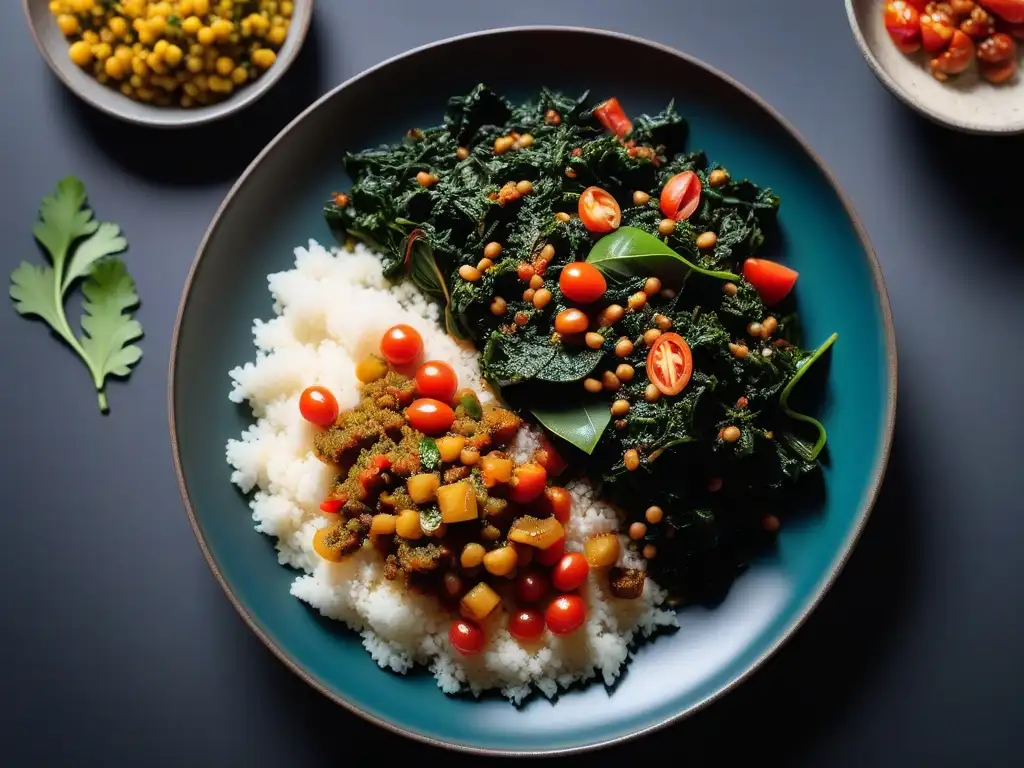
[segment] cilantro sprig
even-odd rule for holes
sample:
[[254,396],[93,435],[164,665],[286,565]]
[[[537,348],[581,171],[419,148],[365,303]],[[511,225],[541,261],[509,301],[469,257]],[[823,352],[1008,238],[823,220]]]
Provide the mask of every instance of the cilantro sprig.
[[[141,349],[132,343],[143,336],[142,325],[129,314],[140,303],[135,286],[123,262],[114,256],[128,248],[117,224],[96,221],[91,209],[85,205],[87,196],[84,184],[72,175],[60,181],[53,194],[43,198],[33,233],[48,255],[51,263],[40,265],[23,262],[12,272],[10,294],[16,311],[23,316],[35,316],[44,321],[82,359],[92,376],[101,413],[110,411],[104,387],[108,376],[126,377],[142,355]],[[83,311],[80,334],[75,334],[64,307],[69,292],[78,281],[82,281]]]

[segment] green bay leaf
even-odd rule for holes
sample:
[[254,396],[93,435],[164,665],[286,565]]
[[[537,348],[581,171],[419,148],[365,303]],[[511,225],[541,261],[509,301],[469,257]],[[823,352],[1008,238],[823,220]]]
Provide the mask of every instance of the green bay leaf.
[[680,284],[689,271],[724,280],[737,281],[741,278],[732,272],[707,270],[689,261],[658,238],[641,229],[633,227],[621,227],[599,240],[592,249],[586,260],[607,275],[622,277],[647,276],[657,276],[669,284]]
[[530,406],[530,411],[547,430],[570,443],[589,455],[593,452],[612,417],[607,400],[595,398],[581,398],[572,403],[567,400],[536,402]]

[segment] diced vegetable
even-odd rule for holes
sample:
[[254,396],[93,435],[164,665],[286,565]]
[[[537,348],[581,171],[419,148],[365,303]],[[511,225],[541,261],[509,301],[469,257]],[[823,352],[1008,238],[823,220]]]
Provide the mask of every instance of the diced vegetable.
[[516,567],[518,562],[515,550],[510,546],[504,546],[486,553],[483,558],[483,566],[490,573],[497,576],[504,576],[509,574]]
[[407,482],[407,489],[410,497],[415,504],[424,504],[432,502],[436,497],[437,491],[441,484],[439,476],[433,473],[424,473],[411,476]]
[[541,438],[541,445],[534,454],[534,460],[546,469],[549,477],[557,477],[567,468],[567,464],[549,439],[546,435]]
[[642,595],[646,576],[643,571],[614,567],[609,574],[609,588],[614,596],[621,599],[636,599]]
[[446,463],[454,463],[459,460],[460,454],[466,443],[466,438],[462,436],[449,436],[436,439],[436,444],[441,460]]
[[337,544],[338,536],[340,525],[335,524],[317,530],[313,538],[313,544],[314,550],[322,559],[332,562],[340,562],[344,557],[344,551]]
[[746,279],[756,290],[765,304],[772,305],[782,300],[793,289],[799,273],[783,265],[766,259],[747,258],[743,266],[743,274]]
[[561,524],[567,523],[571,515],[572,498],[570,494],[566,489],[555,486],[550,486],[544,489],[544,499],[542,508],[549,512]]
[[467,569],[474,568],[480,565],[486,551],[482,545],[477,542],[470,542],[464,547],[460,556],[460,563],[463,568]]
[[508,539],[514,542],[531,546],[543,550],[547,549],[564,537],[564,529],[558,520],[553,517],[540,519],[528,515],[519,518],[514,521],[508,533]]
[[396,523],[396,533],[399,537],[411,540],[416,540],[422,538],[423,532],[420,523],[420,516],[418,511],[409,509],[401,512],[397,518]]
[[459,482],[439,487],[436,492],[438,505],[441,511],[443,523],[456,523],[476,519],[478,515],[477,499],[471,483],[467,481],[459,481]]
[[370,355],[362,360],[356,367],[356,376],[359,381],[365,384],[374,382],[384,377],[388,371],[388,365],[386,361],[376,355]]
[[481,462],[481,466],[483,481],[486,487],[490,488],[500,483],[507,483],[511,480],[513,467],[513,463],[511,459],[501,454],[492,453],[482,458]]
[[380,513],[373,516],[369,532],[373,535],[393,535],[396,531],[397,516],[387,513]]
[[543,493],[547,479],[547,472],[539,463],[525,463],[514,468],[509,494],[510,499],[516,503],[525,504],[535,500]]
[[633,127],[632,123],[625,113],[616,97],[612,97],[594,108],[594,115],[605,129],[621,139],[632,133]]
[[484,621],[500,603],[500,597],[486,582],[480,582],[466,593],[460,602],[460,611],[464,617],[477,621]]
[[611,532],[589,537],[584,544],[584,554],[589,565],[594,568],[605,568],[613,566],[618,560],[621,553],[621,544],[617,534]]

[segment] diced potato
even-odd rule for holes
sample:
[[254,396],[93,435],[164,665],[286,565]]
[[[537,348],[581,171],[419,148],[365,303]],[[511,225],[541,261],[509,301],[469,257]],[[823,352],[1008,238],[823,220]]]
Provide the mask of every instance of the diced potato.
[[407,482],[407,489],[410,496],[414,503],[419,504],[426,504],[432,502],[440,485],[440,479],[438,475],[431,473],[424,473],[411,476]]
[[514,521],[508,535],[510,541],[534,547],[538,549],[546,549],[565,536],[563,526],[553,517],[540,519],[528,515],[519,518]]
[[501,454],[492,453],[482,458],[481,463],[482,475],[485,486],[489,488],[501,483],[507,483],[511,480],[513,468],[513,463],[511,459]]
[[621,553],[621,547],[618,535],[614,533],[605,533],[588,538],[584,545],[584,555],[589,565],[594,568],[605,568],[613,566],[618,560]]
[[482,545],[476,542],[471,542],[466,544],[460,556],[460,563],[463,568],[468,569],[477,567],[482,563],[482,559],[486,551]]
[[484,582],[480,582],[464,595],[460,602],[460,611],[465,617],[478,622],[482,621],[495,610],[500,603],[500,597],[491,587]]
[[437,488],[436,493],[438,505],[441,511],[443,523],[457,523],[476,519],[478,515],[477,500],[471,483],[467,481],[459,481],[459,482]]
[[395,533],[397,518],[395,515],[387,513],[381,513],[373,516],[370,528],[371,535],[390,535]]
[[410,540],[416,540],[422,538],[423,532],[420,523],[420,514],[415,510],[405,510],[400,513],[396,520],[396,532],[398,536]]
[[504,576],[510,573],[517,565],[517,556],[515,550],[510,546],[504,546],[488,552],[483,556],[483,564],[485,569],[490,573],[496,576]]
[[462,450],[466,442],[466,438],[462,436],[448,436],[436,439],[436,444],[442,461],[446,463],[454,463],[458,461]]

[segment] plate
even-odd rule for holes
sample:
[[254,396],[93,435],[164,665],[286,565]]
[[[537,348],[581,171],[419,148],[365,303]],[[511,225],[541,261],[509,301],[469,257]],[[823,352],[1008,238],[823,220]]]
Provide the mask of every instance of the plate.
[[68,54],[68,44],[49,8],[49,0],[22,0],[27,21],[38,49],[51,70],[69,90],[90,105],[118,119],[131,123],[162,128],[182,128],[204,124],[224,118],[254,103],[273,87],[295,60],[306,38],[313,10],[314,0],[293,0],[294,9],[288,35],[273,66],[252,84],[239,89],[219,103],[186,109],[178,106],[161,107],[130,99],[114,88],[102,84],[71,61]]
[[[297,674],[333,700],[379,725],[435,745],[491,754],[563,754],[613,743],[656,729],[692,712],[734,687],[769,657],[803,621],[829,587],[854,545],[878,492],[890,447],[896,400],[896,343],[881,271],[864,232],[829,172],[779,115],[745,88],[688,56],[650,42],[610,32],[542,27],[482,32],[426,46],[390,60],[337,87],[294,120],[254,161],[225,199],[203,241],[185,287],[172,346],[169,399],[173,453],[186,510],[203,552],[232,603],[268,647]],[[816,513],[785,529],[776,552],[753,564],[718,608],[684,610],[679,630],[641,648],[613,693],[598,685],[562,694],[554,704],[540,698],[519,709],[498,698],[446,697],[426,672],[405,677],[378,669],[354,633],[320,617],[288,592],[294,572],[278,564],[271,539],[254,532],[246,500],[230,482],[223,445],[250,424],[248,409],[230,403],[228,369],[252,357],[251,320],[271,314],[265,275],[291,267],[294,247],[314,238],[330,242],[320,209],[331,192],[347,186],[340,166],[343,152],[399,139],[410,127],[439,123],[448,96],[470,90],[483,70],[466,62],[514,61],[517,66],[487,68],[488,84],[512,98],[525,98],[543,87],[618,96],[632,115],[660,110],[671,98],[691,121],[692,143],[741,174],[771,185],[782,198],[781,218],[786,260],[802,273],[798,297],[809,347],[838,331],[822,414],[831,436],[824,499]],[[631,65],[597,79],[590,63],[598,58]],[[524,50],[545,51],[545,56],[522,57]]]
[[864,57],[879,81],[908,106],[935,122],[963,132],[977,134],[1010,135],[1024,132],[1024,78],[1019,73],[1012,82],[994,86],[982,79],[974,65],[967,71],[945,82],[940,82],[931,75],[927,63],[932,54],[921,51],[911,55],[904,54],[897,49],[886,31],[883,20],[884,0],[846,0],[847,16],[856,41]]

